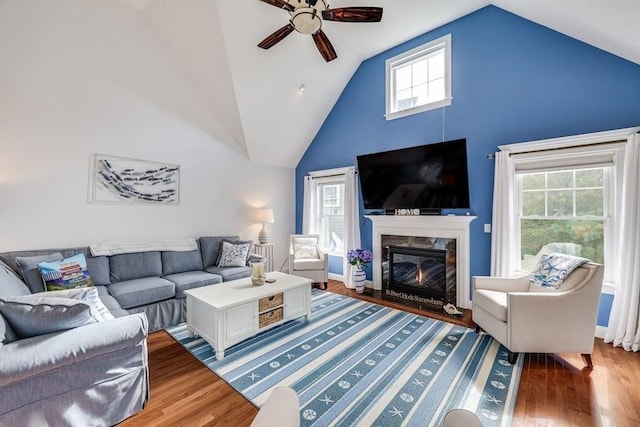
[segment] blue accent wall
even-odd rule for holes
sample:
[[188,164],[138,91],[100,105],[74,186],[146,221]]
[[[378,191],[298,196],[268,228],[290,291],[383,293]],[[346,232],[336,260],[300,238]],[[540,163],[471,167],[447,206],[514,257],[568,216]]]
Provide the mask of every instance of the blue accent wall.
[[329,255],[328,259],[329,263],[329,272],[333,273],[334,274],[342,275],[343,273],[343,262],[342,257],[337,256]]
[[[490,234],[483,233],[483,224],[491,222],[494,164],[486,155],[497,151],[498,145],[637,126],[640,122],[640,65],[631,62],[495,7],[488,6],[367,60],[356,71],[296,168],[296,229],[300,231],[302,222],[303,178],[309,171],[356,165],[356,155],[467,137],[471,212],[478,217],[471,225],[471,275],[488,275],[490,270]],[[448,34],[452,34],[452,106],[390,121],[385,120],[385,60],[403,52]],[[362,248],[371,249],[371,223],[361,219]],[[606,326],[612,300],[603,296],[598,324]],[[368,214],[364,211],[360,200],[360,214]],[[453,211],[462,215],[466,211]],[[371,278],[370,268],[366,275]]]
[[597,319],[597,325],[603,326],[607,326],[608,324],[609,317],[613,302],[613,295],[609,294],[601,294],[600,304],[599,307]]

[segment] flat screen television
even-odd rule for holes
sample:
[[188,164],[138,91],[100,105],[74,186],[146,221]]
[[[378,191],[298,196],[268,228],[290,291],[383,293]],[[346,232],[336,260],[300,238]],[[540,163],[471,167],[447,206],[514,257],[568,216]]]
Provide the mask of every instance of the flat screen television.
[[360,186],[365,208],[370,210],[377,209],[393,210],[398,209],[419,209],[433,213],[442,209],[469,208],[469,194],[467,160],[466,138],[444,142],[357,156],[357,163]]

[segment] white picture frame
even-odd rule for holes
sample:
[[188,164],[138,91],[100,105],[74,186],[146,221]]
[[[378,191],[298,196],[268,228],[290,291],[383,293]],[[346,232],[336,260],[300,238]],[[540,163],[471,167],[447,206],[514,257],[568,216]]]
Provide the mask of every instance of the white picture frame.
[[179,165],[101,154],[94,154],[91,160],[89,194],[89,203],[111,203],[165,205],[174,205],[179,204],[180,165]]

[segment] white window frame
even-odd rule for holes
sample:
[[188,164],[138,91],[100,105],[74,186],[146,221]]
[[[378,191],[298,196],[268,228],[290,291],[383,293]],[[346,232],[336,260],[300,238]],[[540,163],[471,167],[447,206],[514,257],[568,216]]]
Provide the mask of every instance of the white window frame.
[[[596,217],[584,217],[576,216],[558,217],[558,219],[576,220],[587,219],[604,221],[604,265],[611,265],[615,248],[615,238],[612,225],[615,217],[614,205],[613,201],[615,192],[616,191],[613,177],[619,162],[611,166],[605,166],[603,172],[603,189],[604,193],[603,208],[603,215]],[[522,203],[521,196],[523,192],[521,175],[528,173],[562,171],[581,169],[590,169],[590,168],[567,166],[566,168],[558,167],[551,170],[544,170],[530,171],[520,174],[516,173],[516,193],[514,196],[514,211],[517,217],[514,223],[514,233],[516,236],[518,259],[521,252],[521,221],[524,219],[535,219],[535,217],[522,215]],[[611,269],[607,269],[606,274],[605,281],[612,283],[611,274]],[[551,217],[546,215],[538,218],[542,219],[547,219]],[[527,272],[517,268],[517,273],[525,273]],[[550,156],[548,160],[553,161],[553,156]]]
[[[499,146],[499,150],[509,152],[516,166],[516,174],[538,171],[549,171],[565,169],[583,168],[587,165],[595,166],[604,166],[610,156],[613,160],[613,165],[605,173],[605,186],[610,186],[605,192],[605,251],[605,274],[602,293],[609,294],[615,294],[615,284],[612,279],[613,273],[611,266],[616,258],[617,244],[617,238],[621,238],[619,231],[619,210],[624,159],[624,151],[625,143],[629,134],[637,132],[640,128],[627,128],[616,130],[537,141]],[[520,242],[520,200],[521,188],[518,184],[520,180],[516,179],[513,196],[514,227],[514,234],[518,251],[512,256],[519,256]]]
[[[386,102],[385,113],[386,120],[391,120],[451,105],[452,101],[451,80],[451,33],[444,36],[386,60],[385,65],[385,88]],[[395,110],[395,80],[393,77],[393,72],[396,68],[432,54],[444,48],[445,68],[444,78],[445,80],[445,97],[441,100],[401,110]]]
[[[323,205],[323,195],[321,190],[321,186],[325,185],[340,184],[345,185],[346,181],[346,168],[339,168],[327,170],[309,172],[309,175],[313,177],[313,184],[315,187],[315,201],[317,208],[317,216],[311,220],[314,222],[313,228],[319,234],[321,243],[324,251],[330,255],[340,257],[344,256],[344,247],[342,251],[331,250],[331,245],[324,241],[324,232],[322,219],[323,215],[322,209]],[[337,196],[342,198],[342,204],[344,210],[344,190]],[[344,220],[344,212],[343,214],[343,222]]]

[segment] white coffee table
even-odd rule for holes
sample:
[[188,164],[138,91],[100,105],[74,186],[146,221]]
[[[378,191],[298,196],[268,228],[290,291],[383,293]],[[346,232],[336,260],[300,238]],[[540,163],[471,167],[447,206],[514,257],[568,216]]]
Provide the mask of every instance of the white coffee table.
[[185,291],[187,302],[187,327],[190,334],[197,334],[204,338],[214,349],[218,360],[222,360],[226,349],[262,331],[303,316],[309,321],[311,312],[311,283],[309,279],[278,272],[269,272],[266,279],[276,279],[275,283],[266,283],[260,286],[253,286],[249,277],[214,285],[206,286]]

